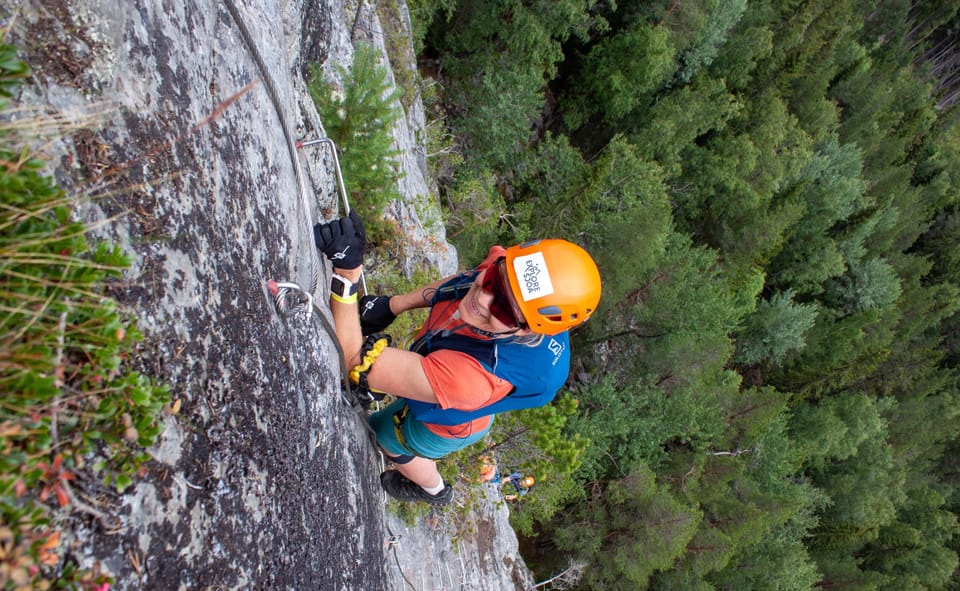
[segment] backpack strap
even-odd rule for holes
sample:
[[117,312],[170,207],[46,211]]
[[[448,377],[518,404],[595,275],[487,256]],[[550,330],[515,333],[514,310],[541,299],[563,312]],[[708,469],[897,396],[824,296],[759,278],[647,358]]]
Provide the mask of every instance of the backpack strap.
[[439,286],[435,291],[431,300],[431,306],[441,301],[458,300],[463,298],[469,290],[479,273],[476,269],[463,272],[451,278]]
[[456,333],[450,334],[434,334],[428,338],[422,337],[418,339],[411,345],[410,350],[425,356],[431,352],[438,350],[453,350],[463,352],[474,358],[492,374],[496,365],[496,341],[473,338],[466,335]]

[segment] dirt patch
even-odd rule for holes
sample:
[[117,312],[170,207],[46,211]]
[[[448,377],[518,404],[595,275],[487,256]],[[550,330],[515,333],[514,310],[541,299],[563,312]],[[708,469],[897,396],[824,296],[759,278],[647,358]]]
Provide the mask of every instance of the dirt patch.
[[22,38],[18,46],[23,50],[25,59],[39,79],[51,80],[60,85],[81,89],[89,86],[87,76],[91,69],[96,52],[103,53],[105,49],[101,42],[93,38],[87,23],[72,14],[66,2],[59,0],[49,0],[42,3],[30,4],[28,10],[21,10],[17,16],[24,21],[32,36]]

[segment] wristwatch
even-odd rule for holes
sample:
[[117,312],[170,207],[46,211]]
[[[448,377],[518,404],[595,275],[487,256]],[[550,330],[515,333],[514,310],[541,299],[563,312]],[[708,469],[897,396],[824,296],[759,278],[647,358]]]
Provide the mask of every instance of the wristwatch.
[[335,273],[331,277],[331,295],[341,300],[350,300],[354,299],[358,291],[358,284],[352,282],[348,279]]

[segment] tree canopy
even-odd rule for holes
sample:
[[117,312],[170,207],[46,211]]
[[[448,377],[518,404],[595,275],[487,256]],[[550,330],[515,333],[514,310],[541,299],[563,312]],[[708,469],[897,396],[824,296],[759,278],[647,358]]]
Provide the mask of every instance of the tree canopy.
[[[569,440],[585,442],[562,493],[548,497],[556,511],[538,516],[534,534],[589,565],[579,585],[584,589],[958,589],[960,409],[958,403],[960,240],[960,135],[955,108],[957,8],[931,1],[746,1],[438,1],[425,50],[442,63],[445,117],[465,156],[459,179],[494,177],[509,214],[493,231],[505,242],[552,234],[581,243],[596,257],[605,286],[600,309],[574,337],[575,367],[567,390],[580,403],[561,428]],[[531,558],[545,572],[562,562],[545,553]]]

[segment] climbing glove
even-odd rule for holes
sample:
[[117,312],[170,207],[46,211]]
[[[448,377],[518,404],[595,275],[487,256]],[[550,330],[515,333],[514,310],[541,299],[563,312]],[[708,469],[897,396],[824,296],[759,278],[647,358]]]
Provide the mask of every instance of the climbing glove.
[[377,295],[366,295],[359,299],[360,318],[361,328],[363,336],[383,331],[396,319],[396,315],[391,311],[389,303],[391,296]]
[[331,261],[334,268],[343,269],[353,269],[362,265],[366,241],[365,231],[362,221],[356,211],[351,211],[348,216],[323,223],[319,223],[314,226],[314,235],[316,246]]

